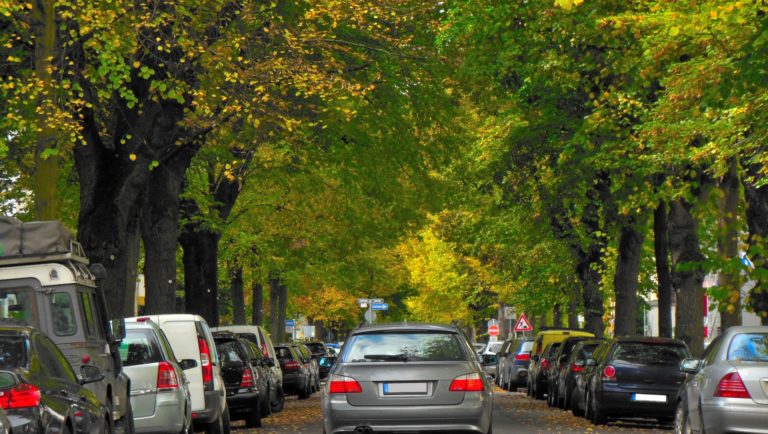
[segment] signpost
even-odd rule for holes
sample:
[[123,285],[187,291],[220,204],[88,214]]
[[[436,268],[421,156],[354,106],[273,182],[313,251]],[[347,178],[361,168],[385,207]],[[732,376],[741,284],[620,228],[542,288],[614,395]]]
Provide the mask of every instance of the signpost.
[[517,332],[528,332],[533,331],[533,329],[531,325],[523,313],[521,315],[515,326],[514,331]]
[[373,311],[384,311],[388,310],[388,304],[383,302],[385,301],[380,298],[358,298],[357,301],[359,306],[363,309],[367,309],[365,314],[365,318],[368,323],[373,323],[376,318],[376,313]]
[[493,337],[497,337],[498,336],[500,331],[498,325],[492,325],[488,327],[488,332],[489,336]]
[[371,309],[375,311],[383,311],[388,310],[388,304],[386,303],[373,302],[371,306]]

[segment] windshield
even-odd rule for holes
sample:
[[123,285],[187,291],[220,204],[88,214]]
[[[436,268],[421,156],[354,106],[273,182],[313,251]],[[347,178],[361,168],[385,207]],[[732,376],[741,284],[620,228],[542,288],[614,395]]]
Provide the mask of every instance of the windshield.
[[161,362],[163,359],[157,340],[153,332],[148,329],[143,329],[139,330],[126,330],[126,337],[120,342],[119,352],[124,366],[131,366]]
[[25,367],[27,364],[27,346],[25,337],[16,335],[0,335],[0,369],[11,369],[21,367]]
[[495,353],[499,352],[503,343],[504,342],[492,342],[488,344],[488,346],[485,352]]
[[404,333],[371,333],[356,335],[346,345],[342,359],[345,363],[404,361],[462,361],[467,359],[457,335],[452,333],[402,332]]
[[677,364],[688,356],[688,351],[684,346],[673,344],[643,343],[622,343],[616,348],[613,358],[615,360],[629,363],[642,364],[666,364],[673,365]]
[[747,334],[737,334],[732,340],[728,352],[728,360],[737,360],[757,362],[768,362],[768,333],[749,333]]
[[530,353],[533,348],[534,344],[534,341],[527,341],[523,342],[519,351],[521,353]]
[[39,324],[37,318],[37,308],[35,302],[35,291],[31,288],[25,286],[20,288],[0,288],[0,324],[7,324],[33,326],[39,328]]

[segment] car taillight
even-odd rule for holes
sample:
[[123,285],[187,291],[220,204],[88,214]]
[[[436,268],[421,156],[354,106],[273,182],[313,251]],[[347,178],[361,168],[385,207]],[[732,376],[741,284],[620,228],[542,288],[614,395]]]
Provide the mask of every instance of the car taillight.
[[240,388],[250,388],[254,387],[254,377],[253,377],[251,369],[248,367],[246,367],[243,372],[241,381],[240,386]]
[[460,376],[454,379],[450,385],[449,390],[456,392],[475,392],[484,390],[484,386],[483,381],[480,374],[475,373]]
[[285,372],[296,372],[300,370],[301,365],[300,363],[296,361],[290,360],[291,361],[286,361],[283,368]]
[[742,398],[751,399],[751,396],[745,386],[738,372],[732,372],[725,375],[720,381],[717,387],[714,395],[715,397],[732,398]]
[[265,344],[263,343],[262,342],[261,348],[262,352],[267,359],[268,357],[269,359],[270,355]]
[[354,378],[335,375],[332,375],[329,381],[329,394],[336,394],[362,393],[362,387]]
[[519,354],[515,355],[515,360],[518,361],[525,362],[529,362],[530,360],[530,354],[528,353],[521,353],[523,354]]
[[179,385],[178,380],[176,373],[174,369],[170,363],[163,361],[158,364],[157,387],[158,391],[178,389]]
[[571,372],[578,373],[584,370],[584,366],[579,365],[575,363],[572,363],[570,367]]
[[0,391],[0,406],[4,409],[11,409],[30,408],[39,406],[41,401],[41,394],[39,389],[35,385],[24,383],[18,385],[11,389]]
[[603,381],[614,381],[616,380],[615,375],[616,375],[616,371],[614,367],[610,365],[609,365],[604,368],[603,373]]
[[213,381],[213,374],[211,362],[211,355],[209,347],[205,339],[201,337],[202,338],[198,338],[198,342],[201,362],[202,374],[204,383],[209,383]]

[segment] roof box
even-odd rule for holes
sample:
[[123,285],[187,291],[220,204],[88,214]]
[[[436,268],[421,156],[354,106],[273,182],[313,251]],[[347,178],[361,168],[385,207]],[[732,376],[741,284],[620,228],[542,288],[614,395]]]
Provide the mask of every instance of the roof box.
[[59,221],[22,222],[12,217],[0,217],[0,261],[5,262],[14,258],[26,258],[25,262],[36,262],[32,258],[38,258],[38,260],[73,259],[81,262],[86,261],[81,246],[76,242],[72,233]]

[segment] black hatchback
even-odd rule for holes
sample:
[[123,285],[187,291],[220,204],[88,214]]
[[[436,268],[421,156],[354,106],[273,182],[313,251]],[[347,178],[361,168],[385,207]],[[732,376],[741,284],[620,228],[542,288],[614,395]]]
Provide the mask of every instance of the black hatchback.
[[595,424],[605,424],[608,418],[635,417],[654,418],[665,424],[673,421],[677,393],[686,376],[679,369],[679,363],[690,355],[686,345],[683,341],[664,338],[614,338],[587,360],[585,366],[590,368],[586,394],[586,416]]
[[235,335],[229,332],[215,332],[213,335],[217,351],[221,360],[221,374],[224,381],[227,395],[227,403],[231,420],[245,420],[247,427],[261,427],[262,412],[269,402],[269,397],[265,395],[268,389],[267,377],[263,371],[263,365],[258,365],[246,343],[242,341]]
[[81,366],[81,377],[77,376],[66,358],[54,343],[42,333],[31,327],[2,326],[0,330],[0,406],[6,411],[11,423],[11,432],[36,433],[66,432],[79,433],[98,433],[103,434],[112,432],[112,419],[106,406],[97,399],[93,393],[82,385],[103,380],[104,376],[97,367],[90,365]]

